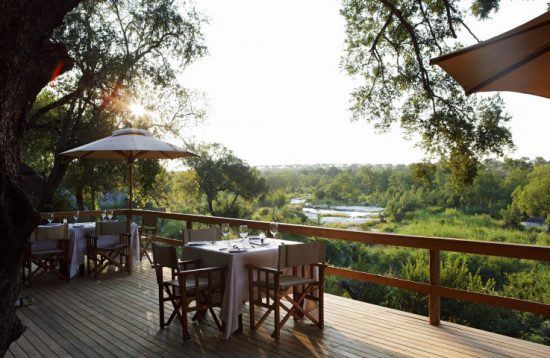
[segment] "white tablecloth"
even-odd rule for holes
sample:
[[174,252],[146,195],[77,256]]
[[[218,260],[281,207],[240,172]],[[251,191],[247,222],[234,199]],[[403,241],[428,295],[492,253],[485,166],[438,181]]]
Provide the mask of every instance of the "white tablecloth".
[[230,253],[226,250],[220,251],[220,248],[226,247],[228,241],[218,241],[215,245],[193,246],[184,246],[182,254],[182,258],[187,260],[192,259],[201,259],[203,267],[220,266],[224,266],[228,268],[226,283],[220,315],[221,320],[225,322],[225,327],[224,336],[227,340],[238,328],[238,318],[242,311],[242,303],[248,300],[248,273],[247,264],[276,268],[278,256],[278,247],[281,243],[290,244],[298,244],[297,242],[269,239],[270,245],[250,248],[245,252],[235,253]]
[[[76,225],[72,224],[69,224],[70,258],[70,277],[72,278],[78,274],[78,267],[83,264],[86,252],[86,235],[95,235],[95,223],[81,223]],[[132,260],[133,264],[132,270],[134,270],[140,259],[140,245],[138,237],[137,223],[132,222],[131,227],[131,248],[134,259]],[[118,235],[106,235],[100,237],[98,241],[98,246],[107,245],[111,243],[118,242]],[[40,250],[55,248],[56,246],[56,242],[47,241],[43,242],[34,242],[32,248]]]

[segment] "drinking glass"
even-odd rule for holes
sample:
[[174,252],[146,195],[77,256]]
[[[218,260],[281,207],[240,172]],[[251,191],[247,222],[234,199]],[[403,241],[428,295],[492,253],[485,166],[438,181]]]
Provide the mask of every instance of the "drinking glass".
[[230,233],[230,228],[229,224],[225,223],[224,222],[221,226],[221,232],[224,238],[225,241]]
[[105,221],[106,216],[107,214],[106,215],[106,210],[102,210],[101,215],[102,221]]
[[278,225],[278,223],[274,222],[270,224],[270,228],[269,229],[273,237],[276,238],[277,235],[279,230]]
[[240,225],[239,230],[239,234],[242,239],[243,239],[243,247],[245,248],[247,247],[247,243],[248,229],[247,225]]
[[68,222],[67,218],[63,218],[62,222],[64,223],[62,224],[67,224]]
[[78,221],[79,216],[79,212],[78,210],[73,213],[74,223],[76,224]]
[[51,225],[54,219],[54,215],[51,211],[49,214],[48,212],[47,222],[48,220],[49,225]]
[[112,220],[113,216],[113,210],[108,210],[107,212],[107,216],[109,220]]

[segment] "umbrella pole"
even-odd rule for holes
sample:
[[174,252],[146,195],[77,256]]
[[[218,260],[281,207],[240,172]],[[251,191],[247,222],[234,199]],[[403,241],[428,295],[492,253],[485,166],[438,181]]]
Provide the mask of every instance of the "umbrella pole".
[[[133,187],[134,183],[133,176],[134,162],[134,158],[128,158],[129,168],[129,179],[130,183],[129,196],[129,212],[127,215],[127,220],[126,229],[128,233],[132,234],[131,225],[132,225],[133,203],[132,205],[133,199]],[[133,251],[133,247],[130,239],[130,244],[128,248],[128,255],[126,263],[130,268],[129,273],[131,272],[134,266],[133,265],[134,256]]]
[[133,208],[133,187],[134,183],[133,178],[133,170],[134,160],[135,159],[131,158],[128,160],[129,164],[129,180],[130,184],[129,195],[129,204],[130,212]]

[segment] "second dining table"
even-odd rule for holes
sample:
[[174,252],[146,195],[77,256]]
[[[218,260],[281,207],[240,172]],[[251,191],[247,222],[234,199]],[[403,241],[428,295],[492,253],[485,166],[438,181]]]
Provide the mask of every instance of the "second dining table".
[[[86,250],[86,235],[95,235],[95,222],[83,222],[85,223],[69,224],[68,232],[70,244],[69,247],[70,256],[69,277],[73,278],[77,275],[81,266],[84,265]],[[140,245],[138,237],[138,227],[136,223],[132,222],[131,227],[131,247],[133,255],[133,265],[132,269],[133,271],[140,260]],[[46,242],[41,242],[33,243],[33,248],[38,249],[46,249],[57,246],[55,242],[44,241]],[[100,238],[100,244],[109,244],[119,239],[116,235],[106,235]],[[51,224],[54,225],[61,225],[59,224]],[[40,225],[43,226],[50,226],[48,225]]]
[[250,242],[247,248],[238,251],[230,249],[235,246],[243,247],[243,240],[225,240],[210,242],[192,242],[184,246],[181,257],[185,260],[201,259],[201,265],[205,267],[216,266],[227,266],[227,276],[220,314],[221,320],[225,323],[223,335],[225,339],[229,339],[233,333],[239,329],[239,317],[242,313],[242,303],[248,300],[248,274],[247,265],[252,265],[277,268],[278,251],[279,245],[291,245],[300,244],[299,242],[289,241],[269,238],[264,240],[264,244]]

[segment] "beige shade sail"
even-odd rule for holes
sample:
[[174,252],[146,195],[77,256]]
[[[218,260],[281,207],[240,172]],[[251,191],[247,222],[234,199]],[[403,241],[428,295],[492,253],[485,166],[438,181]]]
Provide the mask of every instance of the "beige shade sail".
[[129,200],[130,210],[133,206],[133,164],[136,159],[172,159],[196,156],[196,155],[182,148],[160,140],[153,137],[150,132],[144,130],[132,128],[115,130],[111,136],[87,144],[61,153],[61,155],[82,159],[104,159],[127,160],[129,163],[129,177],[130,181],[129,196]]
[[73,157],[82,159],[86,158],[93,159],[115,159],[124,160],[147,159],[173,159],[194,156],[196,155],[182,148],[155,138],[147,131],[139,129],[130,128],[128,129],[115,130],[111,136],[87,144],[61,153],[61,155]]
[[501,91],[510,91],[536,95],[550,98],[550,11],[516,28],[488,40],[452,53],[429,60],[431,65],[438,65],[453,77],[464,89],[467,95],[476,92]]

